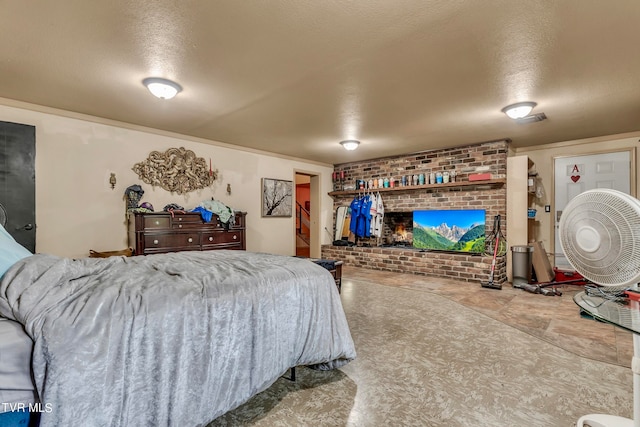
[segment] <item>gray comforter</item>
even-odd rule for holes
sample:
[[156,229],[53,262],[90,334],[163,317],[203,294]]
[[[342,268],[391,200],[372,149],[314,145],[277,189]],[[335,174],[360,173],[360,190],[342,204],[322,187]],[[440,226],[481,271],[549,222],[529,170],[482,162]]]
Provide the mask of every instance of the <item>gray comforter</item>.
[[34,342],[33,367],[35,382],[44,408],[51,408],[42,414],[41,426],[193,426],[204,425],[268,387],[291,367],[307,364],[319,369],[332,369],[342,366],[355,357],[354,346],[334,281],[328,271],[305,259],[239,251],[211,251],[207,252],[187,252],[135,257],[90,258],[74,260],[45,255],[35,255],[17,263],[5,275],[0,285],[0,315],[21,322]]

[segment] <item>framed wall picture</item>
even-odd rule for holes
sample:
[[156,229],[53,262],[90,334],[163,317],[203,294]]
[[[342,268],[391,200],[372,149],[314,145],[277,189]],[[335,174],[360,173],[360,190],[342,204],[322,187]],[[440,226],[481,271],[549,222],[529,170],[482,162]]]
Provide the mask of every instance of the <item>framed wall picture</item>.
[[266,178],[262,178],[262,217],[292,217],[292,202],[293,198],[292,194],[293,188],[293,181]]

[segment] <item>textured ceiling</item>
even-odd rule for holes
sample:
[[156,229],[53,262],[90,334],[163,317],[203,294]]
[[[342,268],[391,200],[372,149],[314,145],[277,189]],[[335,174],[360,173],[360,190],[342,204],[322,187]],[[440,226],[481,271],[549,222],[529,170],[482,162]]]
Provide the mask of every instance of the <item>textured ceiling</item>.
[[[0,17],[0,97],[327,163],[337,163],[508,138],[515,148],[640,130],[640,0],[497,1],[493,0],[333,0],[311,1],[260,0],[172,1],[163,0],[53,1],[3,1]],[[505,105],[521,101],[537,101],[534,113],[544,112],[549,120],[519,125],[500,112]],[[180,83],[185,90],[170,101],[153,98],[140,82],[146,77],[165,77]],[[354,138],[362,142],[357,151],[347,153],[337,142]]]

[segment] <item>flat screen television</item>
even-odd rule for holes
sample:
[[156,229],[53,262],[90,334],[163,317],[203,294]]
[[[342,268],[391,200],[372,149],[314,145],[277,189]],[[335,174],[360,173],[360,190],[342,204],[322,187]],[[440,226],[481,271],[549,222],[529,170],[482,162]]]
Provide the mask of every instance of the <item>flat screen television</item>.
[[413,214],[413,247],[417,249],[461,252],[475,254],[483,253],[485,248],[485,220],[486,214],[485,210],[415,210]]

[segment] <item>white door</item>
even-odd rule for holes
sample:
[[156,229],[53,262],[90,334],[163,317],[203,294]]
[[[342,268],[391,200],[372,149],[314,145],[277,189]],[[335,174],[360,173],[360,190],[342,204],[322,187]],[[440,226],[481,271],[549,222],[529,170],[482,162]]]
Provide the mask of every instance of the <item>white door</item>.
[[558,158],[554,159],[555,178],[554,182],[555,194],[554,206],[555,210],[555,254],[555,264],[558,268],[572,270],[563,253],[558,237],[559,223],[562,212],[566,205],[572,198],[585,191],[598,188],[614,189],[630,194],[631,184],[631,151],[622,151],[609,153]]

